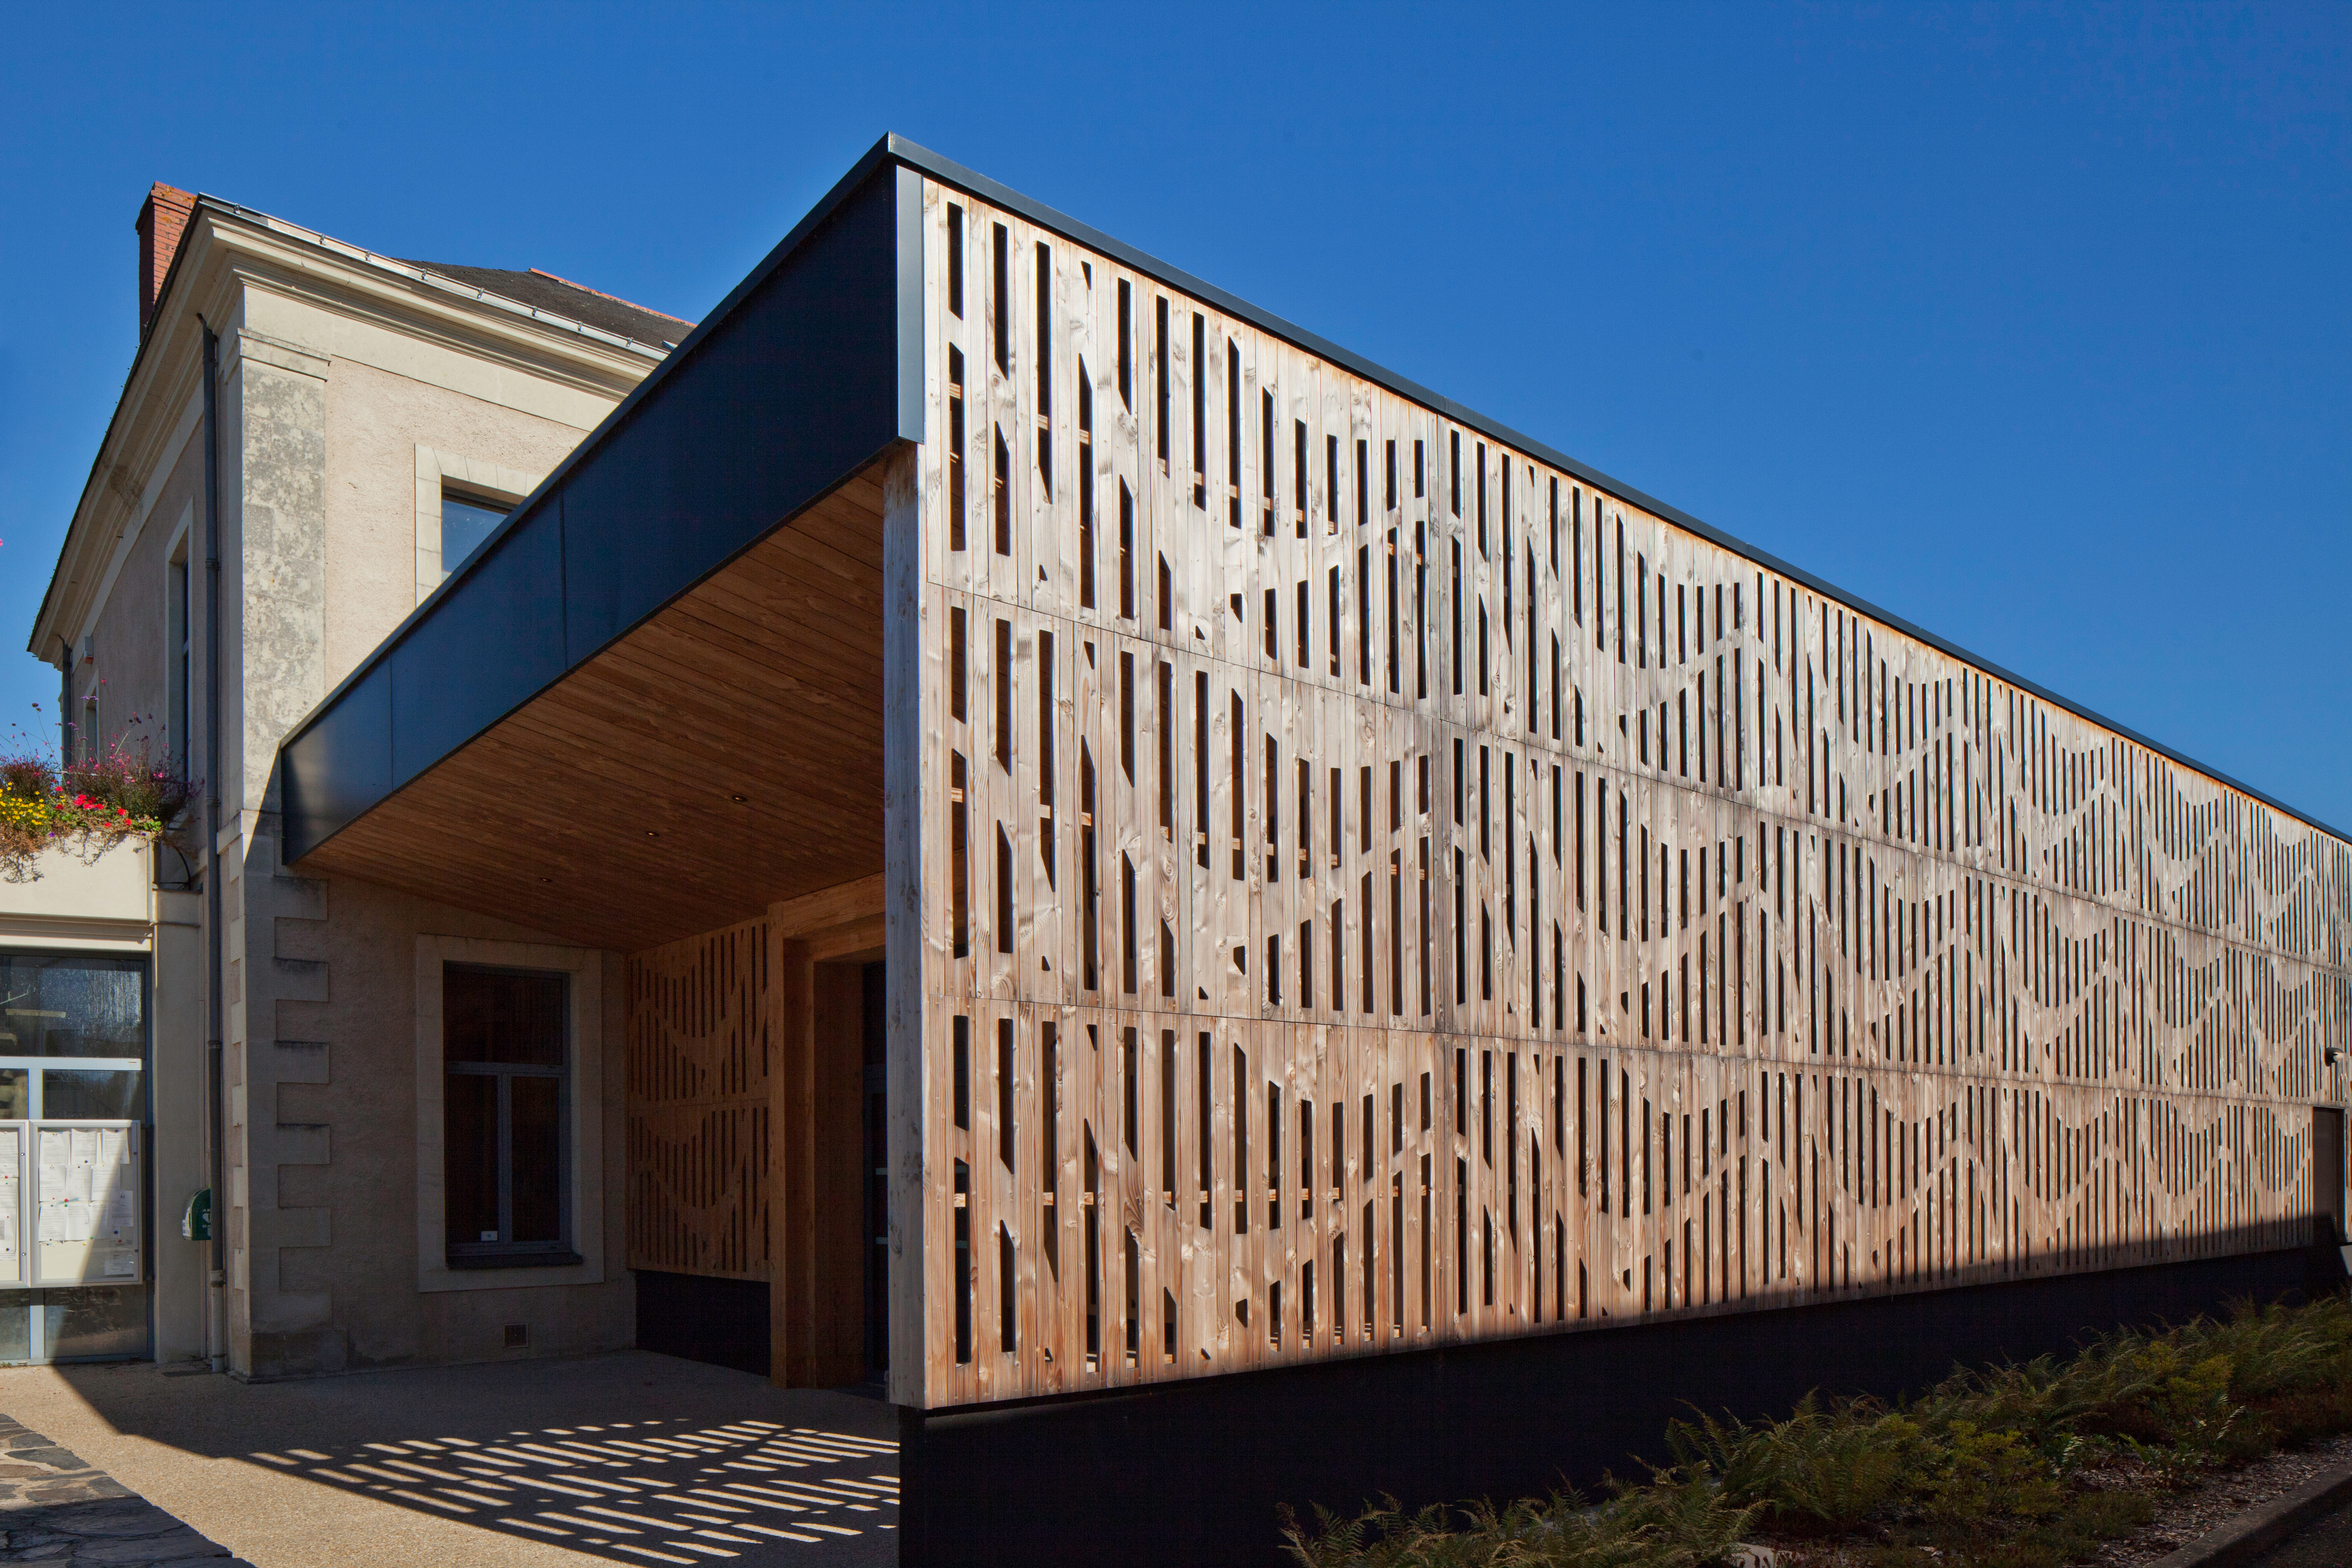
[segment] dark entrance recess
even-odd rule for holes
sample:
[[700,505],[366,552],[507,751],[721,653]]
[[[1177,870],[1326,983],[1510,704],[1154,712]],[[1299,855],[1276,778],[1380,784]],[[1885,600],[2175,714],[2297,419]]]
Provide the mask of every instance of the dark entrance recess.
[[[799,1298],[813,1309],[816,1321],[801,1328],[801,1341],[816,1344],[793,1382],[821,1385],[872,1385],[887,1369],[888,1330],[887,1137],[887,967],[880,962],[836,962],[814,964],[814,1101],[807,1124],[814,1131],[814,1149],[783,1151],[782,1167],[811,1184],[813,1202],[793,1208],[812,1222],[814,1278]],[[638,1347],[757,1374],[773,1375],[778,1335],[793,1333],[789,1310],[780,1323],[769,1282],[639,1269],[636,1273]]]
[[863,1138],[865,1270],[864,1295],[866,1369],[870,1377],[878,1378],[887,1370],[888,1324],[888,1248],[887,1056],[887,965],[873,962],[863,967]]
[[2339,1108],[2320,1107],[2314,1110],[2313,1120],[2315,1246],[2330,1247],[2345,1243],[2345,1112]]
[[637,1318],[636,1342],[638,1348],[767,1377],[771,1369],[770,1291],[766,1282],[639,1269],[635,1273]]

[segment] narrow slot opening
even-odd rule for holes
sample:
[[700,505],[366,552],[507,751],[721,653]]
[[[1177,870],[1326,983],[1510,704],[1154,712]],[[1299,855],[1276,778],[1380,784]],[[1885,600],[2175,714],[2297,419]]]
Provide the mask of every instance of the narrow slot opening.
[[1085,910],[1082,927],[1082,985],[1088,991],[1098,989],[1100,919],[1098,879],[1097,869],[1097,795],[1095,769],[1088,742],[1080,740],[1080,834],[1081,887]]
[[1132,410],[1132,329],[1131,286],[1128,279],[1120,279],[1117,287],[1118,332],[1117,373],[1122,408]]
[[1000,374],[1009,374],[1009,236],[1005,226],[992,225],[992,328],[995,363]]
[[996,950],[1008,955],[1012,951],[1013,926],[1013,856],[1010,842],[1000,824],[997,829]]
[[969,1016],[958,1015],[952,1018],[952,1092],[951,1102],[953,1123],[957,1128],[968,1131],[970,1127],[970,1020]]
[[1131,995],[1138,991],[1138,942],[1136,927],[1137,878],[1132,858],[1122,853],[1121,913],[1122,917],[1122,991]]
[[1009,482],[1011,461],[1009,449],[1001,426],[994,426],[994,461],[992,478],[993,535],[994,551],[997,554],[1009,556],[1011,552],[1011,493]]
[[953,315],[961,320],[964,313],[964,235],[965,215],[962,205],[950,203],[947,209],[947,252],[949,308]]
[[1196,509],[1205,509],[1207,471],[1205,437],[1206,402],[1206,365],[1205,317],[1195,311],[1192,315],[1192,354],[1191,363],[1192,400],[1192,466],[1194,475],[1193,503]]
[[964,959],[970,955],[970,836],[969,765],[962,752],[951,752],[951,931],[954,958]]
[[1079,544],[1080,606],[1092,609],[1096,605],[1097,555],[1095,531],[1092,391],[1084,358],[1077,360],[1078,434],[1077,440],[1077,518]]
[[1017,1277],[1014,1245],[1008,1227],[1001,1221],[998,1227],[999,1246],[999,1326],[1001,1352],[1009,1355],[1014,1353],[1017,1347]]
[[1037,463],[1042,489],[1049,501],[1055,493],[1052,447],[1052,323],[1053,318],[1051,252],[1041,241],[1034,246],[1035,334],[1037,364],[1034,371]]
[[949,485],[949,548],[959,552],[966,549],[967,487],[965,378],[964,357],[961,350],[951,346],[949,351],[949,441],[947,460]]
[[1123,478],[1119,483],[1119,616],[1128,619],[1135,619],[1134,542],[1134,503],[1132,492]]
[[1165,297],[1156,299],[1155,343],[1157,455],[1163,476],[1167,472],[1170,458],[1171,374],[1169,358],[1169,301]]
[[958,1364],[969,1364],[972,1359],[972,1303],[973,1260],[971,1255],[969,1166],[960,1158],[953,1164],[955,1275],[955,1352]]
[[1017,1151],[1015,1121],[1016,1073],[1013,1020],[1007,1018],[997,1020],[995,1076],[997,1131],[999,1159],[1008,1173],[1017,1169]]

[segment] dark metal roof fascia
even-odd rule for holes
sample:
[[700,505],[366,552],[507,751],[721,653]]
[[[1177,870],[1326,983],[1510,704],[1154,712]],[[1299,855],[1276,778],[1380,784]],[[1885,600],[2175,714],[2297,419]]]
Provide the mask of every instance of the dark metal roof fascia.
[[[886,139],[868,151],[717,306],[706,313],[679,343],[616,404],[614,407],[477,547],[468,563],[488,560],[492,544],[562,485],[570,473],[623,426],[645,400],[698,351],[704,341],[818,226],[876,171],[889,161]],[[300,737],[336,704],[340,698],[386,659],[466,574],[463,568],[445,577],[352,670],[283,735],[278,744],[280,752]]]
[[1896,631],[1911,637],[2017,689],[2076,715],[2350,845],[2351,835],[2002,667],[1590,466],[1134,247],[894,133],[884,139],[889,156],[1106,256],[1416,403],[1446,418],[1566,472]]

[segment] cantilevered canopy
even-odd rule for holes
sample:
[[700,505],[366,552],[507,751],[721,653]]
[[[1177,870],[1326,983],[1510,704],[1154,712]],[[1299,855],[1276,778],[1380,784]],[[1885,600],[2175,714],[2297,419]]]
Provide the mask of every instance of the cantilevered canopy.
[[904,257],[919,265],[919,182],[877,149],[485,544],[280,746],[286,860],[386,884],[599,945],[635,950],[750,916],[776,901],[872,875],[882,868],[881,456],[921,437],[920,379],[898,362],[919,352],[919,293],[898,276]]
[[882,512],[878,478],[863,470],[335,834],[306,858],[303,865],[398,887],[463,907],[491,911],[591,944],[632,951],[750,916],[773,902],[872,875],[882,870]]

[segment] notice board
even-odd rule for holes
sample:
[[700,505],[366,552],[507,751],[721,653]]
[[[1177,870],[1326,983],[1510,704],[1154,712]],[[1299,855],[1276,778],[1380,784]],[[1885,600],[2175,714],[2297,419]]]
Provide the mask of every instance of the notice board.
[[[30,1123],[30,1248],[33,1285],[137,1283],[143,1278],[141,1225],[141,1128],[132,1121],[39,1121]],[[0,1140],[0,1167],[5,1167],[5,1140]]]

